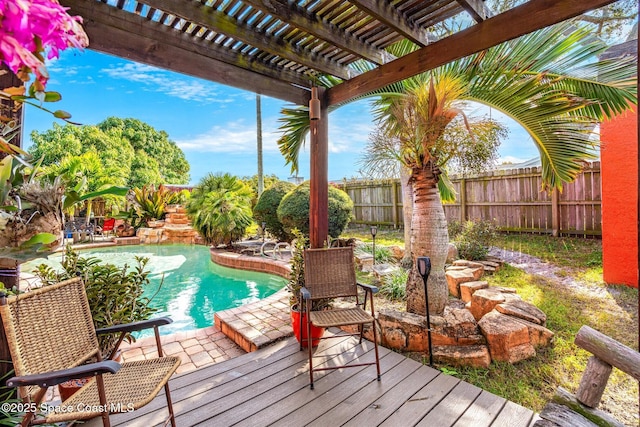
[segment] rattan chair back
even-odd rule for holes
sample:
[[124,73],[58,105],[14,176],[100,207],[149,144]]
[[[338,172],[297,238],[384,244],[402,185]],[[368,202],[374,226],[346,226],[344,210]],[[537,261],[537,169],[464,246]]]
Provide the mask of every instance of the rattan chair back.
[[353,247],[345,247],[343,248],[313,249],[305,250],[304,257],[305,287],[310,290],[313,299],[344,297],[353,296],[357,295],[357,289],[353,251]]
[[7,305],[0,305],[0,311],[13,361],[15,373],[18,376],[41,373],[65,369],[79,365],[98,354],[98,343],[83,283],[80,278],[74,278],[57,284],[36,289],[29,292],[7,298]]

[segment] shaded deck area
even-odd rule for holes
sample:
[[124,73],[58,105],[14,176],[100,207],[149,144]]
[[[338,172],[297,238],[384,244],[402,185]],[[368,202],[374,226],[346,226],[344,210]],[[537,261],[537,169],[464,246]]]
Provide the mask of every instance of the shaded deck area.
[[[323,372],[316,375],[315,390],[308,389],[307,352],[300,352],[296,338],[288,338],[265,348],[226,361],[177,376],[170,381],[178,426],[259,426],[276,425],[285,426],[298,425],[337,426],[341,425],[366,426],[503,426],[507,427],[530,426],[536,418],[535,414],[530,410],[384,348],[380,347],[382,382],[375,381],[375,367],[361,367]],[[352,337],[342,337],[323,341],[316,351],[315,363],[335,365],[353,360],[358,357],[373,361],[373,345],[365,340],[361,345]],[[112,425],[149,427],[163,424],[167,413],[163,396],[161,395],[145,407],[135,412],[111,416]],[[102,425],[98,418],[84,425],[93,427]],[[338,329],[327,333],[339,334]]]

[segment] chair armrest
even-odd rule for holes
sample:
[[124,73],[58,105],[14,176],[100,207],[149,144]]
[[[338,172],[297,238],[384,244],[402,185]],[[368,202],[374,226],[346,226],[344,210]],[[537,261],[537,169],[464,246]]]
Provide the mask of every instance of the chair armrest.
[[376,293],[378,292],[378,287],[371,285],[361,283],[357,283],[357,285],[364,289],[365,291],[369,291],[375,294]]
[[107,360],[62,370],[43,373],[9,378],[5,384],[10,387],[37,385],[44,388],[62,383],[70,380],[93,376],[104,373],[109,373],[114,374],[120,370],[121,365],[115,361]]
[[103,334],[115,333],[122,332],[132,332],[152,328],[152,327],[164,325],[172,323],[172,319],[168,317],[161,317],[159,318],[151,319],[125,324],[115,325],[95,330],[98,335]]
[[300,294],[301,294],[303,300],[306,299],[311,299],[311,293],[306,287],[302,287],[300,290]]

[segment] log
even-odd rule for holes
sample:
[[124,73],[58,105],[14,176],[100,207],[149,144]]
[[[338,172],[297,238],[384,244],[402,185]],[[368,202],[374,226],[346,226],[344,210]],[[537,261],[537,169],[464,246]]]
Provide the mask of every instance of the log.
[[580,347],[588,351],[601,360],[613,366],[630,375],[640,382],[640,353],[593,329],[587,326],[582,326],[575,338],[575,344]]
[[545,406],[540,414],[540,418],[553,422],[562,427],[598,427],[597,425],[584,417],[565,406],[553,402],[549,402]]
[[591,408],[595,408],[599,404],[605,389],[612,370],[612,366],[606,362],[603,361],[596,356],[591,356],[588,361],[587,365],[580,382],[576,395],[577,400],[583,404]]
[[563,405],[578,413],[597,425],[601,427],[624,427],[624,425],[615,419],[609,414],[599,410],[588,407],[582,404],[575,396],[571,395],[568,391],[561,387],[560,386],[557,390],[555,395],[552,400],[556,403]]

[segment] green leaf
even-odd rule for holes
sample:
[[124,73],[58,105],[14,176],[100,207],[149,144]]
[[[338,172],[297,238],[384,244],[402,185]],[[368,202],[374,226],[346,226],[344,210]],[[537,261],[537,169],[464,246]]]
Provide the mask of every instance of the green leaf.
[[62,98],[61,94],[59,92],[51,91],[46,91],[45,94],[44,101],[47,102],[56,102],[61,100]]
[[68,112],[61,110],[57,110],[53,112],[54,117],[62,119],[69,119],[71,118],[71,114],[68,113]]
[[105,189],[85,194],[79,197],[78,201],[82,201],[86,200],[91,199],[105,195],[125,196],[130,189],[126,187],[117,186],[113,186]]

